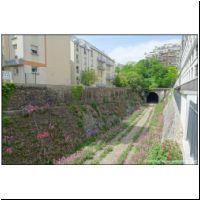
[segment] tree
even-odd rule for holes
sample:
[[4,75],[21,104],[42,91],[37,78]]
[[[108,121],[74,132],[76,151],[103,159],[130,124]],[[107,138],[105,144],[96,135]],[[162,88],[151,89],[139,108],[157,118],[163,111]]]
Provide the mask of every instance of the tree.
[[90,86],[94,84],[97,79],[97,77],[94,70],[92,69],[85,69],[87,70],[83,70],[81,73],[80,78],[81,83],[86,86]]
[[177,74],[176,67],[172,66],[170,66],[166,67],[161,64],[160,61],[155,58],[151,58],[153,59],[143,59],[139,61],[136,63],[130,63],[130,62],[123,67],[118,73],[113,83],[118,87],[126,87],[128,86],[133,88],[134,90],[139,91],[148,91],[149,89],[167,87],[172,87],[176,80]]
[[177,68],[174,66],[168,66],[167,69],[167,71],[163,79],[162,84],[163,87],[172,87],[174,84],[177,78]]

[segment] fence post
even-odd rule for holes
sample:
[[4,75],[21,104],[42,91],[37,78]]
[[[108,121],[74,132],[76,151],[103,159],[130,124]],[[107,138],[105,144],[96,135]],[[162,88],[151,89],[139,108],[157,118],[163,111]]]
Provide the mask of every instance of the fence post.
[[27,84],[27,76],[25,72],[25,84]]

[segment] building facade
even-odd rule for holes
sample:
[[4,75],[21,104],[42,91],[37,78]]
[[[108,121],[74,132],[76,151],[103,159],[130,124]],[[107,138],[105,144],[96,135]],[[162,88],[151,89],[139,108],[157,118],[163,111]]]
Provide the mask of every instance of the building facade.
[[70,57],[69,53],[70,45],[70,36],[41,35],[3,35],[2,38],[3,68],[3,70],[12,72],[13,82],[17,83],[26,84],[38,84],[61,85],[71,85],[70,66]]
[[84,40],[78,38],[72,35],[71,40],[71,68],[72,76],[71,74],[72,80],[72,84],[76,85],[80,83],[80,77],[81,71],[88,69],[93,69],[97,75],[97,79],[95,84],[93,85],[100,86],[110,86],[112,85],[112,81],[114,78],[114,68],[115,64],[114,60],[98,49],[91,44]]
[[114,61],[95,47],[85,41],[79,40],[73,36],[69,35],[2,35],[2,70],[13,72],[12,73],[13,82],[24,84],[36,84],[59,85],[73,85],[80,84],[80,75],[81,71],[87,68],[94,69],[98,78],[95,85],[110,86],[113,78],[114,66]]
[[198,39],[197,35],[184,35],[182,38],[181,51],[180,60],[179,65],[180,65],[178,74],[178,78],[174,86],[174,93],[175,101],[179,111],[179,114],[183,130],[183,136],[184,162],[187,164],[197,163],[198,139],[198,108],[197,104],[198,98]]
[[160,47],[157,47],[151,52],[147,54],[145,54],[145,56],[147,59],[151,58],[155,58],[159,60],[164,66],[167,66],[172,65],[178,67],[179,62],[180,50],[180,45],[178,44],[166,44]]

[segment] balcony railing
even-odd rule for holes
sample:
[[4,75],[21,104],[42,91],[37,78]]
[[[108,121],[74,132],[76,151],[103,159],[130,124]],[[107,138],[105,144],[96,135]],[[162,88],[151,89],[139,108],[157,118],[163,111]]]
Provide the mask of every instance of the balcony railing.
[[12,66],[23,65],[24,63],[23,59],[12,59],[8,60],[5,60],[3,65],[6,66]]
[[114,66],[114,63],[108,60],[107,63],[106,61],[107,66],[112,67],[110,66]]
[[96,67],[99,69],[97,70],[103,70],[101,71],[105,70],[105,67],[100,65]]
[[103,57],[97,57],[97,60],[100,62],[105,63],[106,61],[107,60]]
[[106,78],[106,80],[113,80],[114,78],[114,76],[112,75],[107,75]]

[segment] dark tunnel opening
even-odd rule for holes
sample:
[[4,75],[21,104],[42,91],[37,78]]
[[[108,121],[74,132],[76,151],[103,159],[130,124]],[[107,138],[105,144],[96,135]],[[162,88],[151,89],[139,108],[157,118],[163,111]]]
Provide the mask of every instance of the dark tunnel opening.
[[158,95],[154,92],[150,92],[147,97],[147,103],[158,103],[159,102],[159,98]]

